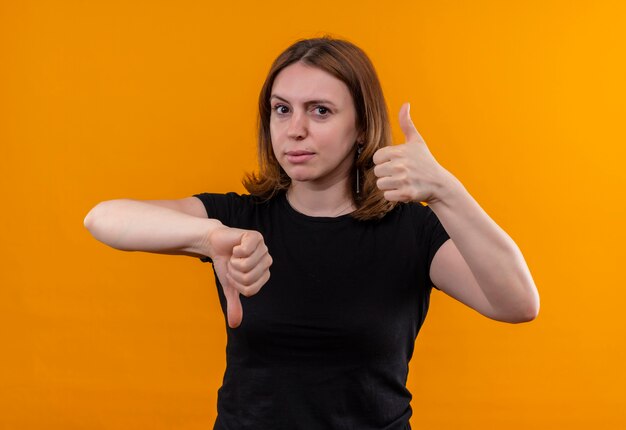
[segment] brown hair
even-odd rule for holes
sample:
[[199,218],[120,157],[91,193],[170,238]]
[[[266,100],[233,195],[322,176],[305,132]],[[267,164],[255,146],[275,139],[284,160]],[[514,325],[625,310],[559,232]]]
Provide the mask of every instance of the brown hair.
[[[246,174],[243,181],[245,188],[253,195],[268,199],[278,192],[289,188],[291,180],[279,164],[272,149],[270,129],[271,106],[269,100],[275,78],[282,70],[293,63],[300,62],[323,70],[345,83],[351,94],[356,110],[356,126],[358,134],[363,142],[361,154],[356,159],[350,182],[351,192],[356,209],[351,215],[356,219],[363,220],[381,218],[394,207],[395,203],[385,200],[382,192],[377,187],[374,172],[373,155],[378,149],[391,144],[392,140],[386,105],[381,86],[374,68],[364,51],[347,41],[325,36],[321,38],[299,40],[279,55],[272,65],[259,95],[258,142],[259,173]],[[361,183],[359,195],[357,194],[355,185],[357,172]]]

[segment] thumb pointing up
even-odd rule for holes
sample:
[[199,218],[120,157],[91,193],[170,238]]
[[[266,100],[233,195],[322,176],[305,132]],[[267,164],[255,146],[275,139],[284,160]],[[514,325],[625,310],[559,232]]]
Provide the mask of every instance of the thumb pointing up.
[[424,143],[424,141],[414,125],[410,115],[410,103],[407,102],[403,104],[400,110],[399,115],[399,123],[404,135],[405,135],[406,143],[411,142],[419,142]]

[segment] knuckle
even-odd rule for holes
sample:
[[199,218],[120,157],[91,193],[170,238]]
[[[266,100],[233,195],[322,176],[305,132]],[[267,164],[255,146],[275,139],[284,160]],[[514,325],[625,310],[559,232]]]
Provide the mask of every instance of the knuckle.
[[378,149],[374,154],[372,158],[372,160],[375,164],[379,164],[382,157],[382,149]]
[[247,287],[248,287],[253,284],[256,279],[255,278],[252,273],[244,273],[241,277],[241,284]]
[[256,246],[256,244],[255,243],[247,242],[246,243],[244,247],[244,254],[246,257],[250,256],[253,252]]
[[249,287],[243,287],[240,291],[241,294],[246,297],[250,297],[254,295],[254,291]]
[[263,242],[263,237],[261,233],[257,231],[251,231],[251,237],[252,241],[255,246],[255,247],[261,242]]
[[236,272],[230,272],[228,273],[231,284],[233,284],[237,289],[241,283],[240,277],[238,273]]
[[240,259],[239,259],[235,257],[231,257],[230,261],[229,262],[229,267],[236,270],[240,270]]
[[243,293],[245,297],[250,297],[256,294],[260,289],[260,285],[250,285],[252,286],[245,287]]
[[260,284],[261,286],[265,285],[270,278],[270,272],[268,269],[263,275],[260,280]]
[[241,275],[240,275],[238,280],[240,284],[242,287],[247,288],[248,284],[249,286],[249,281],[248,276],[247,274],[243,274]]
[[244,274],[244,276],[253,268],[249,259],[247,259],[242,261],[241,260],[240,268],[241,272],[245,273]]

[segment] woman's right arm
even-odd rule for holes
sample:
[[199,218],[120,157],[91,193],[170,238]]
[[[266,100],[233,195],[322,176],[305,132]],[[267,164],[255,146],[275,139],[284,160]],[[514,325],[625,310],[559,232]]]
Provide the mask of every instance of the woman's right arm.
[[208,218],[202,202],[195,197],[178,200],[162,200],[142,201],[125,199],[106,201],[98,204],[88,213],[84,221],[85,226],[96,239],[114,248],[127,251],[141,251],[166,254],[177,254],[212,258],[213,266],[222,286],[227,303],[227,318],[229,326],[234,328],[240,325],[243,317],[243,312],[239,294],[249,297],[257,293],[270,277],[269,268],[273,262],[260,232],[227,227],[217,220]]
[[86,215],[84,222],[85,226],[96,239],[116,249],[128,251],[141,251],[168,254],[176,254],[196,256],[210,256],[211,252],[209,238],[216,228],[224,227],[220,221],[208,218],[202,202],[196,196],[178,200],[160,200],[144,201],[124,199],[105,201],[98,204]]

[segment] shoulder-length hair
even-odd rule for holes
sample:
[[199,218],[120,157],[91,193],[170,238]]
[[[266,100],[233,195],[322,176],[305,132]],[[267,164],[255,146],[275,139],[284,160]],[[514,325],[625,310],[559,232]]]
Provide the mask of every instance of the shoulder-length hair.
[[[243,184],[250,194],[266,199],[270,198],[278,192],[289,188],[292,181],[278,163],[272,148],[270,129],[270,118],[271,114],[270,97],[275,78],[285,67],[298,62],[323,70],[345,83],[351,94],[356,110],[356,126],[362,149],[360,155],[356,156],[349,183],[356,210],[350,215],[354,218],[364,220],[381,218],[394,207],[396,203],[385,200],[382,192],[377,188],[374,170],[373,155],[379,149],[393,143],[385,100],[375,69],[365,52],[350,42],[325,36],[321,38],[299,40],[279,55],[272,65],[259,95],[258,144],[259,173],[249,173],[244,176]],[[360,182],[359,193],[356,188],[357,174]]]

